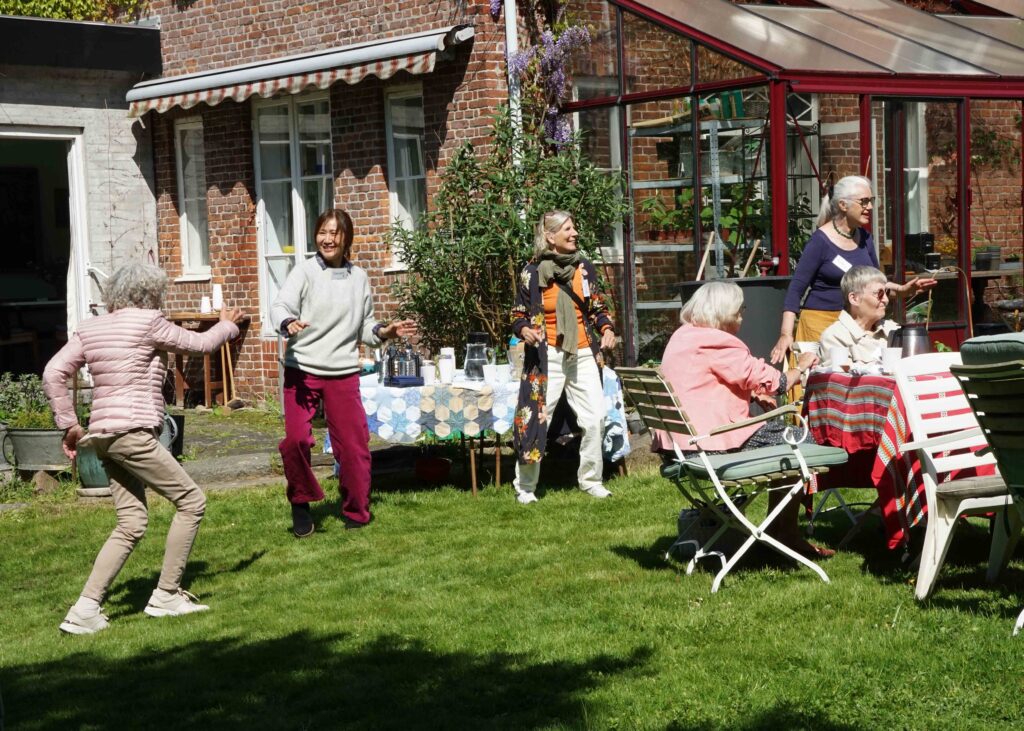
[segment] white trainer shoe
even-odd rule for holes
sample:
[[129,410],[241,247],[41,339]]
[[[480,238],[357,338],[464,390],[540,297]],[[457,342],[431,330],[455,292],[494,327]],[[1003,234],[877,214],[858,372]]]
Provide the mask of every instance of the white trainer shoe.
[[100,611],[90,615],[85,615],[76,606],[72,606],[59,628],[63,632],[76,635],[94,634],[110,627],[108,618]]
[[606,498],[612,495],[612,493],[601,485],[585,488],[581,488],[582,491],[596,498]]
[[148,615],[152,617],[159,617],[176,616],[209,610],[210,606],[198,603],[197,597],[179,587],[175,592],[168,592],[158,589],[154,591],[144,611]]
[[519,503],[525,505],[537,502],[538,498],[536,496],[533,492],[522,491],[516,493],[516,498]]

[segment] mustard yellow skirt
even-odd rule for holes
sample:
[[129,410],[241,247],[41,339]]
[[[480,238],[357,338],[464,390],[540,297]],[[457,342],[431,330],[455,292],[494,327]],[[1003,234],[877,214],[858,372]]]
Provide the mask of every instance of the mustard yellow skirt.
[[[841,311],[827,311],[803,309],[799,314],[799,318],[796,328],[794,338],[794,342],[818,342],[826,329],[838,319]],[[790,391],[792,400],[796,401],[802,398],[803,389],[800,384],[794,384]],[[790,358],[790,366],[796,368],[795,353],[791,351]]]

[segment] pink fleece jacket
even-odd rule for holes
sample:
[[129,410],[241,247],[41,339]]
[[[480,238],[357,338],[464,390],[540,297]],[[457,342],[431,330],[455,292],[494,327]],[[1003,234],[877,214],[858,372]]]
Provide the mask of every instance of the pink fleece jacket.
[[58,427],[66,429],[78,423],[66,381],[87,363],[94,382],[93,400],[89,428],[90,433],[118,433],[137,428],[153,428],[162,425],[164,411],[163,384],[167,367],[166,353],[213,352],[222,344],[238,335],[238,326],[228,321],[220,321],[202,334],[171,324],[159,310],[127,308],[83,321],[67,343],[48,363],[43,374],[44,389],[54,412]]
[[[685,324],[675,331],[665,349],[660,370],[675,392],[683,409],[697,434],[705,434],[713,428],[749,419],[749,404],[752,393],[770,394],[777,390],[780,382],[780,372],[751,354],[748,347],[735,336],[715,328],[697,327]],[[739,448],[761,425],[756,424],[702,440],[701,446],[709,452]],[[668,433],[655,432],[652,443],[655,449],[673,449]],[[696,450],[680,437],[678,443],[682,450]]]

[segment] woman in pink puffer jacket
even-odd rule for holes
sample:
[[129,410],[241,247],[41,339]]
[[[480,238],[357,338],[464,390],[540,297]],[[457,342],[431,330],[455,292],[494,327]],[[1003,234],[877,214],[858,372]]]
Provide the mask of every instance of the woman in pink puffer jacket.
[[[205,495],[157,438],[165,416],[162,389],[167,366],[166,353],[212,352],[237,335],[243,315],[239,309],[222,309],[218,324],[201,334],[171,324],[161,313],[168,278],[161,268],[134,262],[117,270],[104,288],[109,313],[83,321],[67,343],[47,364],[42,380],[59,428],[65,429],[64,450],[73,458],[80,443],[92,445],[110,477],[118,524],[101,549],[78,602],[72,606],[59,629],[70,634],[92,634],[110,626],[99,608],[112,582],[147,528],[146,485],[172,502],[177,510],[168,533],[163,566],[158,583],[144,611],[152,617],[173,616],[209,609],[179,586],[205,507]],[[93,400],[88,436],[79,423],[67,386],[68,379],[87,364],[94,383]]]

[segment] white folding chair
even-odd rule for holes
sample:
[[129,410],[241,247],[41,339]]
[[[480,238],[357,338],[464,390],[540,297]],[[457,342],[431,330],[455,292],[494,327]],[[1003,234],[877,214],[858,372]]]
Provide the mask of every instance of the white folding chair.
[[995,464],[995,459],[986,449],[988,445],[959,383],[950,372],[950,365],[960,365],[960,353],[929,353],[903,359],[896,369],[897,386],[906,408],[908,430],[914,440],[903,445],[903,452],[916,451],[920,460],[927,503],[927,523],[915,592],[918,601],[926,599],[933,589],[960,517],[996,514],[986,579],[993,582],[1008,561],[1020,531],[1020,522],[1014,509],[1005,521],[1002,514],[1011,502],[1005,482],[1000,476],[950,478],[951,473]]
[[[649,428],[662,430],[672,435],[675,461],[662,467],[662,475],[671,480],[694,507],[718,518],[719,526],[688,563],[685,572],[690,575],[700,559],[710,556],[718,558],[722,565],[712,584],[712,593],[717,592],[723,579],[755,542],[759,541],[812,570],[825,582],[829,582],[828,576],[819,566],[768,535],[767,528],[782,513],[789,501],[802,493],[814,474],[827,471],[829,465],[846,463],[847,453],[841,449],[801,443],[806,436],[806,426],[801,437],[787,437],[787,445],[723,454],[708,454],[700,443],[707,438],[790,413],[803,422],[796,405],[785,406],[751,419],[718,427],[705,434],[696,434],[671,387],[656,370],[647,368],[618,368],[626,398]],[[784,494],[778,505],[757,525],[747,518],[744,512],[757,496],[771,490],[781,490]],[[730,527],[748,536],[729,558],[713,548]],[[679,442],[696,447],[696,452],[688,456],[680,449]]]

